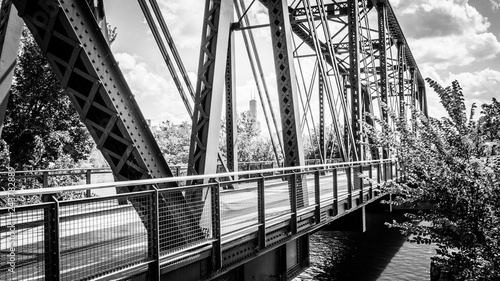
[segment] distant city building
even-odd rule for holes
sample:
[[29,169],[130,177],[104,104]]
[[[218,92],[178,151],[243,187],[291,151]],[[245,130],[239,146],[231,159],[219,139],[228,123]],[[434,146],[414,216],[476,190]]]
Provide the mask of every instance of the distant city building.
[[257,101],[255,99],[251,99],[253,100],[250,100],[250,116],[256,119],[257,119]]
[[250,107],[249,113],[251,114],[249,115],[255,119],[255,125],[258,130],[262,129],[261,128],[261,125],[259,121],[258,122],[257,109],[257,102],[255,98],[252,98],[249,103]]

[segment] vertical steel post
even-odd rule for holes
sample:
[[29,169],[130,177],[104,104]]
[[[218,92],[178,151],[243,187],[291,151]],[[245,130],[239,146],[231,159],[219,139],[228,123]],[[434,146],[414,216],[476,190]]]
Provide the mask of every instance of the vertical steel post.
[[359,60],[360,47],[359,40],[359,7],[358,0],[348,0],[348,27],[349,61],[350,65],[349,72],[349,79],[351,99],[351,124],[354,137],[353,152],[352,151],[353,161],[358,161],[363,160],[364,156],[363,149],[360,143],[362,134],[361,128],[362,114],[361,110],[362,106]]
[[291,231],[292,235],[296,234],[297,232],[297,180],[297,176],[295,173],[291,173],[293,174],[290,174],[289,184],[290,196],[290,200],[291,206],[290,204],[291,214]]
[[[324,103],[324,78],[321,72],[318,72],[318,76],[319,84],[318,82],[319,96],[319,141],[321,157],[322,164],[325,164],[327,160],[327,148],[325,144],[325,136]],[[333,150],[333,145],[332,148]]]
[[2,133],[3,125],[6,113],[8,100],[10,92],[19,46],[22,31],[23,23],[22,19],[17,14],[17,10],[10,0],[4,0],[1,5],[0,12],[0,138]]
[[148,229],[149,236],[150,242],[147,244],[151,245],[151,253],[149,253],[153,262],[149,264],[149,271],[148,276],[154,281],[158,281],[161,279],[160,264],[160,241],[159,234],[160,230],[159,199],[159,192],[157,188],[153,187],[154,190],[151,195],[151,205],[150,209],[151,215],[151,222]]
[[[300,131],[300,124],[298,92],[293,61],[293,48],[290,19],[288,11],[288,5],[286,0],[269,0],[268,5],[271,35],[273,48],[277,86],[277,90],[279,97],[279,101],[284,149],[284,162],[287,167],[300,166],[304,166],[305,161],[302,140],[302,135]],[[295,195],[299,197],[300,204],[308,205],[307,188],[305,180],[298,190],[299,194]],[[298,181],[304,181],[301,176]]]
[[371,162],[369,165],[369,176],[370,180],[369,187],[370,185],[369,190],[369,199],[373,199],[374,195],[373,190],[373,166]]
[[[198,79],[196,87],[196,94],[194,106],[193,119],[188,170],[188,174],[212,174],[216,173],[217,167],[217,160],[220,126],[223,97],[226,72],[226,65],[230,28],[230,23],[233,13],[233,1],[229,0],[206,0],[205,11],[202,33],[202,39],[198,71]],[[202,192],[195,192],[188,195],[188,201],[197,201],[201,200]]]
[[44,227],[45,263],[45,278],[48,280],[54,280],[56,281],[61,279],[60,256],[59,216],[59,202],[53,195],[50,194],[42,196],[42,202],[49,202],[53,203],[44,209],[44,217],[47,223],[44,223]]
[[214,240],[212,250],[213,248],[212,259],[212,267],[214,271],[219,270],[222,266],[221,228],[221,224],[220,201],[220,183],[219,182],[210,186],[207,188],[211,188],[212,202],[212,224],[213,238]]
[[398,55],[398,85],[399,107],[399,118],[402,120],[406,120],[405,102],[404,99],[405,94],[404,91],[404,74],[406,66],[405,63],[405,46],[403,42],[399,41],[398,41],[397,45]]
[[259,227],[258,240],[259,248],[263,250],[266,246],[266,229],[265,206],[265,179],[263,175],[262,174],[257,183],[258,183],[257,189],[258,195],[258,219]]
[[[91,169],[87,169],[85,174],[86,178],[86,184],[91,184],[91,179],[92,171]],[[88,189],[86,191],[86,197],[89,198],[91,197],[91,191],[92,190]]]
[[319,224],[321,219],[320,206],[320,176],[321,174],[319,170],[316,170],[314,174],[315,194],[315,224]]
[[335,215],[338,215],[339,211],[340,204],[339,200],[338,191],[338,176],[337,169],[336,167],[333,171],[332,169],[333,187],[333,195],[334,205]]
[[[235,89],[236,85],[235,80],[235,50],[234,33],[232,30],[229,36],[229,43],[226,66],[226,115],[226,142],[227,152],[226,154],[228,171],[233,172],[238,172],[238,154],[236,141],[237,139],[237,126],[236,122],[237,118],[236,101],[236,93]],[[237,180],[237,176],[234,176],[234,180]]]
[[[388,92],[387,59],[387,48],[386,23],[387,15],[386,6],[385,2],[381,1],[377,3],[378,21],[379,43],[379,56],[380,76],[379,80],[380,86],[380,95],[382,103],[388,106]],[[389,122],[387,109],[382,106],[381,111],[382,119],[385,123]],[[389,149],[386,147],[382,147],[382,158],[386,160],[389,156]]]
[[48,171],[43,171],[42,174],[42,187],[44,188],[48,188]]
[[411,114],[412,126],[412,130],[415,131],[415,125],[416,117],[414,111],[417,107],[416,100],[416,86],[415,71],[415,67],[410,67],[410,84],[411,104]]
[[353,167],[349,166],[345,169],[345,171],[347,179],[347,187],[348,196],[347,208],[345,209],[351,209],[352,207],[352,195],[353,191],[352,172],[352,168]]

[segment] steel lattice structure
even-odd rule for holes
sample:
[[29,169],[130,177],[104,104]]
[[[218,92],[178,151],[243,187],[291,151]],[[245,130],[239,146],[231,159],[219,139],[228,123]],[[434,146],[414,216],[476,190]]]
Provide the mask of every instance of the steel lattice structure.
[[[305,166],[303,138],[310,137],[318,143],[319,157],[324,164],[334,153],[327,154],[326,128],[331,127],[340,157],[345,161],[389,158],[387,147],[366,151],[360,142],[364,141],[362,121],[375,124],[366,113],[392,124],[387,111],[392,110],[402,119],[413,118],[410,108],[415,108],[427,114],[427,108],[424,81],[390,4],[385,0],[262,0],[256,1],[232,0],[206,0],[196,87],[190,80],[156,0],[138,1],[188,113],[192,116],[192,133],[188,169],[188,174],[203,175],[216,173],[218,160],[231,172],[237,168],[236,131],[236,99],[235,70],[239,60],[235,56],[235,35],[242,36],[265,116],[276,160],[282,157],[285,167]],[[0,70],[2,79],[0,87],[0,124],[3,122],[23,21],[28,27],[100,150],[109,164],[117,180],[122,181],[173,176],[121,71],[108,44],[105,28],[99,28],[105,18],[102,1],[52,0],[37,1],[19,0],[3,0],[0,12]],[[270,89],[264,78],[262,63],[252,30],[267,28],[271,43],[276,89]],[[196,203],[204,200],[200,188],[197,192],[176,193],[160,198],[158,204],[167,211],[171,202],[187,205],[193,219],[192,232],[201,235],[196,222],[203,210]],[[227,136],[227,161],[218,153],[220,125],[224,108],[226,112]],[[265,9],[268,15],[268,23],[252,24],[249,15],[256,9]],[[291,191],[295,201],[307,205],[306,190],[298,176],[299,189]],[[165,231],[176,232],[176,223],[168,224],[160,221],[158,226]],[[275,92],[280,114],[273,114],[270,95]],[[148,215],[142,203],[138,201],[133,204],[142,218]],[[318,132],[312,137],[308,120],[318,121]],[[180,219],[183,214],[172,211],[171,217]],[[159,188],[176,187],[175,181]],[[118,191],[129,192],[136,190],[128,187]],[[302,66],[307,63],[314,66],[308,70]]]

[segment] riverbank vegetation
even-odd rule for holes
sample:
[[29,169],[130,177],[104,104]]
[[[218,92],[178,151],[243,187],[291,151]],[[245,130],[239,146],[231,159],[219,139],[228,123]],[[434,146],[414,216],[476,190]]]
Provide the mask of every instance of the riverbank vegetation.
[[367,125],[367,134],[377,139],[376,145],[389,147],[393,156],[397,158],[405,176],[403,181],[390,183],[383,187],[394,196],[391,204],[413,206],[424,204],[432,206],[430,210],[407,214],[410,221],[394,222],[389,226],[399,228],[414,243],[435,243],[437,246],[436,255],[431,259],[435,266],[445,273],[447,280],[500,280],[500,159],[495,152],[500,130],[500,105],[494,98],[491,104],[482,105],[481,117],[476,121],[474,117],[475,106],[468,112],[465,106],[463,93],[457,81],[445,88],[427,78],[429,84],[439,96],[448,116],[441,119],[430,118],[414,110],[413,115],[417,117],[411,122],[399,119],[391,112],[392,125],[376,120],[384,128],[381,132]]

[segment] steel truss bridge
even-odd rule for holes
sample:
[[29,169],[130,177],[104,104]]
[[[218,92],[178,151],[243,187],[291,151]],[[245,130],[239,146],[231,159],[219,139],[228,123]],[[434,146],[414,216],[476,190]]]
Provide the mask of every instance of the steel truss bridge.
[[[156,0],[137,0],[188,113],[192,118],[192,130],[187,177],[177,177],[165,160],[115,59],[108,43],[106,18],[103,2],[98,0],[3,0],[0,12],[0,125],[4,119],[23,23],[29,29],[112,171],[116,183],[7,192],[0,192],[0,199],[16,196],[41,195],[44,203],[0,210],[0,280],[83,280],[94,279],[159,280],[165,276],[173,280],[225,279],[236,280],[255,278],[279,280],[291,279],[308,265],[308,235],[330,223],[354,216],[363,230],[365,206],[383,196],[378,184],[400,177],[387,147],[367,148],[361,144],[372,142],[364,134],[363,122],[384,130],[375,120],[381,120],[388,126],[394,126],[394,119],[412,119],[417,111],[428,114],[424,82],[389,1],[379,0],[252,0],[206,0],[197,81],[191,81]],[[243,42],[260,100],[276,161],[281,160],[283,168],[238,172],[235,78],[240,58],[235,56],[238,41]],[[264,30],[269,34],[276,88],[270,90],[265,79],[263,53],[254,33]],[[104,187],[116,187],[117,195],[62,201],[57,194],[64,191],[100,189]],[[304,151],[304,138],[309,138],[315,146],[320,164],[307,166]],[[225,112],[227,154],[219,152],[221,112]],[[11,236],[16,238],[15,272],[10,271],[9,257]],[[253,14],[264,11],[268,16],[266,23],[255,22]],[[342,158],[340,163],[330,163],[334,153]],[[333,141],[326,138],[328,128],[333,129]],[[223,165],[225,173],[217,173],[217,165]],[[336,151],[327,148],[335,143]]]

